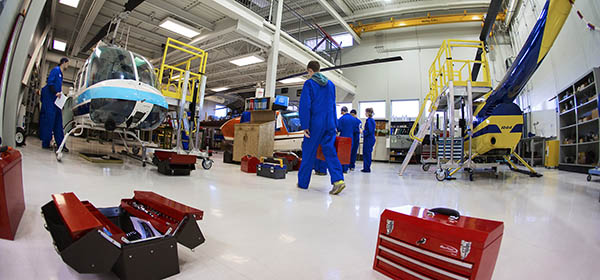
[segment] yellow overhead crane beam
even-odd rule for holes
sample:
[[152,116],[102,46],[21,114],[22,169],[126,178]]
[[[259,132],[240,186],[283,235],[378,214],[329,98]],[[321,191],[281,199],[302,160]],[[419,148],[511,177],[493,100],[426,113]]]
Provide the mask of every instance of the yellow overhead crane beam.
[[[349,24],[357,34],[361,36],[361,33],[385,30],[396,28],[400,28],[416,26],[451,23],[471,22],[484,21],[485,13],[465,13],[462,14],[434,16],[427,15],[427,17],[413,18],[398,20],[391,17],[389,21],[366,24],[358,23],[358,25]],[[505,21],[506,13],[498,13],[496,20],[501,21]]]

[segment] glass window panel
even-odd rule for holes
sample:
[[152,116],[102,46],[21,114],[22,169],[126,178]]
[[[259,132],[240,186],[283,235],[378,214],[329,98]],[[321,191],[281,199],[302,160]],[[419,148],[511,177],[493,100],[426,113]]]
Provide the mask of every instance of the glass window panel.
[[397,119],[416,119],[419,113],[420,108],[418,100],[397,100],[391,102],[392,118]]
[[365,113],[366,108],[373,108],[374,113],[374,117],[372,118],[379,119],[385,119],[386,117],[386,102],[384,101],[366,101],[364,102],[360,102],[359,105],[360,112],[359,113],[360,118],[367,118],[366,114]]

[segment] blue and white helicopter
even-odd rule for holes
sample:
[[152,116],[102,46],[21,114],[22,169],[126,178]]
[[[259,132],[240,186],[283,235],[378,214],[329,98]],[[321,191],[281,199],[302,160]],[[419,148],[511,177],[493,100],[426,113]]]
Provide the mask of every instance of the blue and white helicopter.
[[144,57],[120,47],[99,42],[77,75],[74,92],[70,95],[74,101],[73,111],[74,117],[74,127],[67,132],[63,141],[56,152],[57,160],[61,161],[63,148],[70,135],[80,136],[85,129],[115,132],[121,137],[127,149],[127,137],[135,139],[144,148],[143,143],[133,131],[138,130],[152,130],[158,127],[164,120],[167,114],[168,104],[165,98],[157,88],[157,78],[152,64]]

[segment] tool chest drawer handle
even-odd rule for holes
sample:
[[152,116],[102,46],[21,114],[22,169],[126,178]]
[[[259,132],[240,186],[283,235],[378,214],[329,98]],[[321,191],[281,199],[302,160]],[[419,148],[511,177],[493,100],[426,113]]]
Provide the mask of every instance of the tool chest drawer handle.
[[437,214],[445,215],[449,217],[448,219],[453,222],[454,222],[460,218],[460,214],[459,211],[452,209],[448,208],[444,208],[438,207],[440,208],[435,208],[427,210],[427,216],[434,217],[436,213]]
[[420,240],[416,241],[417,246],[418,245],[422,245],[426,243],[427,239],[424,237],[423,236]]

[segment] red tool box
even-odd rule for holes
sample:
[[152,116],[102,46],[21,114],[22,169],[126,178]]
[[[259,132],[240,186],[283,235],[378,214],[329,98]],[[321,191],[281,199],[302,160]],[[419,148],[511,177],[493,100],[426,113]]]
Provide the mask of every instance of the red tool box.
[[248,155],[241,158],[241,170],[242,172],[251,173],[256,173],[257,171],[257,165],[260,164],[260,160],[258,158]]
[[21,156],[20,152],[8,147],[3,147],[0,151],[0,238],[5,239],[14,240],[17,229],[25,209],[22,178]]
[[158,167],[158,172],[167,175],[190,175],[191,170],[195,170],[195,166],[197,158],[195,155],[182,155],[175,152],[165,151],[154,151],[153,163]]
[[45,228],[50,232],[56,250],[64,262],[80,273],[104,273],[112,271],[122,279],[162,279],[179,273],[177,242],[191,249],[195,248],[206,241],[196,222],[204,217],[202,211],[179,203],[151,192],[135,191],[133,199],[122,199],[119,207],[97,208],[88,201],[81,201],[72,193],[57,194],[52,196],[53,200],[42,207],[42,215],[45,221]]
[[[350,160],[352,143],[352,138],[346,137],[341,137],[337,136],[334,144],[336,149],[339,160],[342,165],[346,165],[350,164]],[[317,158],[321,160],[325,160],[325,158],[322,152],[321,146],[319,145],[317,153]]]
[[499,251],[503,232],[503,222],[474,218],[460,215],[457,211],[443,208],[429,209],[413,206],[404,206],[399,208],[387,209],[381,215],[376,252],[373,268],[378,271],[393,279],[491,279]]

